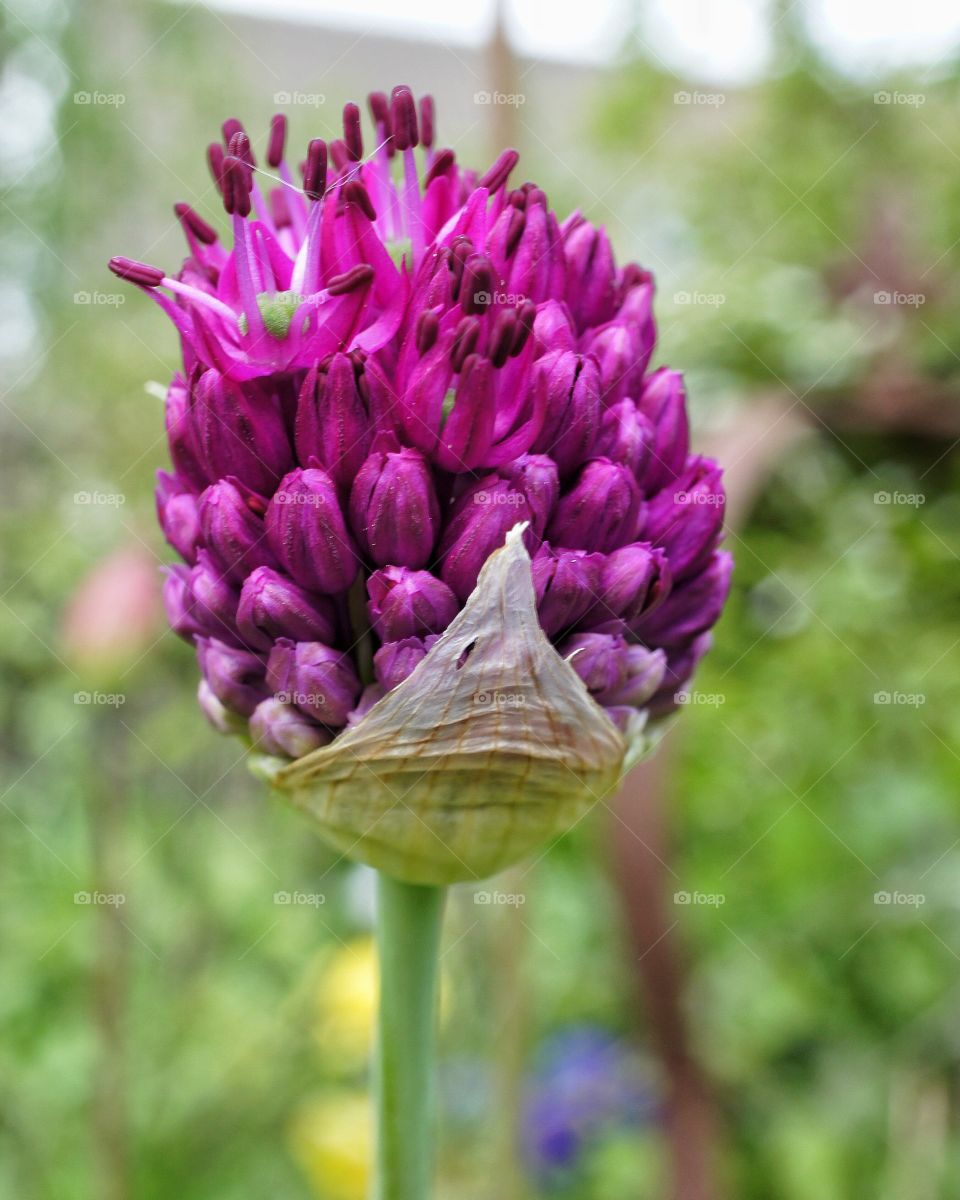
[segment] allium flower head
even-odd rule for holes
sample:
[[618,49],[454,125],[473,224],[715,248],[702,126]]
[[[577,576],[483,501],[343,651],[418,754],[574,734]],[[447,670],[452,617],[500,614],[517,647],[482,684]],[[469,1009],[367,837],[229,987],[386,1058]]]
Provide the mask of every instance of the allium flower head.
[[[618,268],[607,234],[577,212],[560,222],[534,183],[510,184],[519,156],[508,149],[480,175],[434,144],[433,102],[399,87],[368,98],[374,133],[366,146],[357,105],[344,107],[342,139],[310,141],[298,171],[286,165],[286,118],[274,116],[262,163],[240,121],[228,120],[207,158],[231,226],[232,248],[188,204],[175,205],[190,251],[178,273],[119,257],[110,268],[154,297],[180,334],[184,363],[169,385],[165,415],[173,471],[160,473],[156,503],[163,532],[184,563],[170,568],[164,590],[171,626],[196,647],[201,672],[200,705],[219,731],[247,733],[268,756],[302,761],[275,779],[295,792],[347,745],[352,759],[378,759],[367,743],[398,692],[397,720],[409,727],[418,697],[447,690],[433,675],[467,628],[482,631],[449,665],[460,684],[474,675],[485,696],[494,664],[516,719],[587,792],[625,748],[649,718],[669,712],[704,652],[727,593],[731,561],[719,546],[724,494],[715,462],[690,454],[683,383],[678,372],[648,368],[655,344],[652,276],[633,263]],[[569,725],[556,712],[532,718],[532,684],[570,694]],[[441,755],[419,754],[419,768],[449,770],[467,746],[482,748],[474,727]],[[327,809],[313,814],[345,844],[357,840]],[[565,745],[592,729],[594,756]],[[460,727],[438,708],[436,729]],[[492,566],[506,542],[511,562]],[[378,862],[378,848],[357,851]]]

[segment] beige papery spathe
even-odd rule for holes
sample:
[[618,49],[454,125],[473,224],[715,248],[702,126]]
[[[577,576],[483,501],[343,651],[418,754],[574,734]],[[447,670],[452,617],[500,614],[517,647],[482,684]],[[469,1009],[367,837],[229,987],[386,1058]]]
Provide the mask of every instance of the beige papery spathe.
[[481,879],[525,857],[572,827],[594,804],[612,794],[624,769],[651,746],[641,713],[625,738],[546,638],[538,622],[528,554],[518,524],[486,563],[464,608],[407,679],[381,699],[356,725],[347,728],[334,742],[292,763],[259,757],[254,765],[291,803],[313,817],[325,839],[346,856],[370,864],[405,882],[437,885]]

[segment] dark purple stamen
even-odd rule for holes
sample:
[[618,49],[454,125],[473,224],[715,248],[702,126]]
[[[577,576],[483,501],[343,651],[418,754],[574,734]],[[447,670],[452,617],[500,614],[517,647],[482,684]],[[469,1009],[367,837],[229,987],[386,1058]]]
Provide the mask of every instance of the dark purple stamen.
[[481,329],[479,320],[475,317],[464,317],[459,323],[455,332],[453,344],[450,353],[451,363],[455,372],[461,372],[466,359],[475,349],[479,339]]
[[418,318],[415,331],[415,339],[417,350],[420,355],[426,354],[436,342],[439,331],[439,316],[432,310],[424,310]]
[[256,166],[249,137],[244,130],[240,129],[235,132],[231,138],[228,147],[229,153],[252,168]]
[[404,150],[417,146],[419,141],[416,105],[411,89],[404,84],[393,88],[391,100],[391,122],[394,142],[398,150]]
[[492,266],[486,256],[476,255],[467,260],[460,289],[461,307],[466,315],[481,313],[492,305],[493,271]]
[[453,276],[453,298],[457,299],[459,297],[464,268],[468,259],[473,252],[473,243],[469,238],[463,235],[458,235],[450,246],[451,254],[450,266]]
[[514,310],[504,309],[499,312],[494,321],[494,325],[488,350],[488,355],[493,365],[498,368],[503,366],[511,354],[517,333],[517,318]]
[[389,133],[389,102],[385,92],[371,92],[368,96],[368,106],[373,121],[375,125],[384,127],[385,132]]
[[516,335],[511,350],[511,356],[518,356],[523,349],[532,333],[537,310],[536,305],[532,300],[527,299],[523,301],[517,310],[517,326]]
[[226,211],[230,214],[236,214],[242,217],[249,215],[251,209],[250,194],[251,175],[249,165],[235,156],[229,155],[223,159],[223,200]]
[[436,178],[450,171],[455,163],[455,155],[452,149],[443,149],[437,152],[431,165],[424,178],[424,187],[428,186]]
[[330,296],[338,296],[348,293],[368,284],[373,280],[375,273],[374,268],[368,264],[358,264],[348,271],[331,278],[327,284],[327,290]]
[[353,102],[346,104],[343,110],[344,141],[350,160],[358,163],[363,157],[363,143],[360,119],[360,108]]
[[223,147],[218,143],[212,143],[208,146],[207,153],[207,159],[209,168],[214,181],[218,189],[222,191],[222,179],[224,152]]
[[427,94],[420,99],[420,140],[425,149],[429,149],[433,147],[435,128],[435,112],[433,95]]
[[342,191],[344,202],[356,204],[372,222],[376,219],[376,211],[365,185],[358,180],[351,180],[344,185]]
[[205,221],[187,203],[179,202],[174,205],[174,211],[183,226],[187,230],[200,242],[208,245],[216,242],[218,236],[216,230]]
[[120,278],[147,287],[156,287],[161,283],[164,277],[164,273],[161,269],[154,266],[124,257],[118,256],[110,259],[108,265],[110,270]]
[[319,201],[323,196],[326,190],[327,168],[327,145],[323,139],[314,139],[309,143],[307,160],[304,166],[304,190],[308,198],[313,201]]
[[503,151],[496,161],[478,181],[477,186],[486,188],[492,193],[497,191],[506,181],[519,159],[519,154],[514,148]]
[[345,171],[351,161],[347,147],[345,143],[342,139],[333,139],[329,145],[329,152],[330,158],[337,172],[341,172]]
[[507,203],[522,211],[526,207],[527,194],[522,188],[515,189],[508,194],[507,199]]
[[508,227],[505,242],[505,248],[507,256],[512,255],[522,235],[526,222],[525,212],[521,209],[512,206],[508,220]]
[[275,114],[271,120],[270,136],[267,153],[267,163],[272,168],[278,168],[283,160],[287,130],[287,121],[284,114]]
[[237,118],[227,118],[222,125],[222,130],[224,145],[229,148],[232,138],[239,132],[244,132],[244,126]]

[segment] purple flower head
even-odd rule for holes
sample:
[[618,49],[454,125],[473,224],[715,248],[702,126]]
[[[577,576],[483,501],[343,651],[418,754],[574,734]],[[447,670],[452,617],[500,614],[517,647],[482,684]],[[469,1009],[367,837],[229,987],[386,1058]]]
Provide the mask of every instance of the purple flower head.
[[211,214],[174,206],[189,251],[178,271],[115,257],[110,268],[156,301],[179,332],[184,358],[167,391],[165,421],[172,467],[157,478],[157,512],[164,535],[183,563],[167,572],[164,595],[171,626],[198,649],[202,709],[221,731],[245,731],[265,753],[296,758],[325,744],[409,676],[468,601],[483,567],[511,529],[523,523],[541,628],[616,722],[637,708],[666,713],[690,678],[729,588],[730,558],[719,547],[724,495],[716,463],[690,454],[684,387],[677,371],[649,368],[656,342],[652,276],[636,264],[618,265],[608,234],[578,212],[561,221],[534,183],[511,186],[518,153],[508,149],[483,173],[467,169],[438,140],[433,101],[401,87],[368,98],[373,130],[366,137],[358,105],[344,107],[342,138],[309,142],[298,171],[288,164],[286,118],[273,117],[260,164],[240,121],[229,119],[206,155],[229,228],[225,242]]

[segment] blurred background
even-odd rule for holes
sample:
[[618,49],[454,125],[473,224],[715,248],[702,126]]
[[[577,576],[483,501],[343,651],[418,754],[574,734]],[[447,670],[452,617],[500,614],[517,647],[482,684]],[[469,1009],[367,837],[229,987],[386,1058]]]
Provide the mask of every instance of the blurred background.
[[3,507],[0,582],[0,1079],[0,1198],[363,1200],[370,1146],[366,1090],[375,981],[370,875],[330,854],[298,815],[266,800],[237,753],[198,717],[192,652],[164,629],[156,604],[165,549],[151,512],[154,469],[166,465],[160,393],[178,360],[173,328],[132,288],[119,289],[104,263],[119,253],[176,268],[183,252],[171,205],[185,199],[222,226],[203,153],[225,116],[238,115],[261,145],[272,112],[287,112],[295,140],[334,135],[342,103],[401,81],[437,96],[440,142],[483,169],[505,142],[522,150],[520,174],[543,184],[561,216],[578,206],[659,279],[660,362],[685,370],[699,438],[728,465],[735,591],[684,718],[655,761],[632,776],[619,799],[534,863],[451,898],[443,958],[440,1200],[946,1200],[960,1195],[960,681],[958,440],[960,436],[960,9],[941,0],[592,0],[517,0],[457,7],[434,0],[191,0],[3,0],[0,51],[0,332]]

